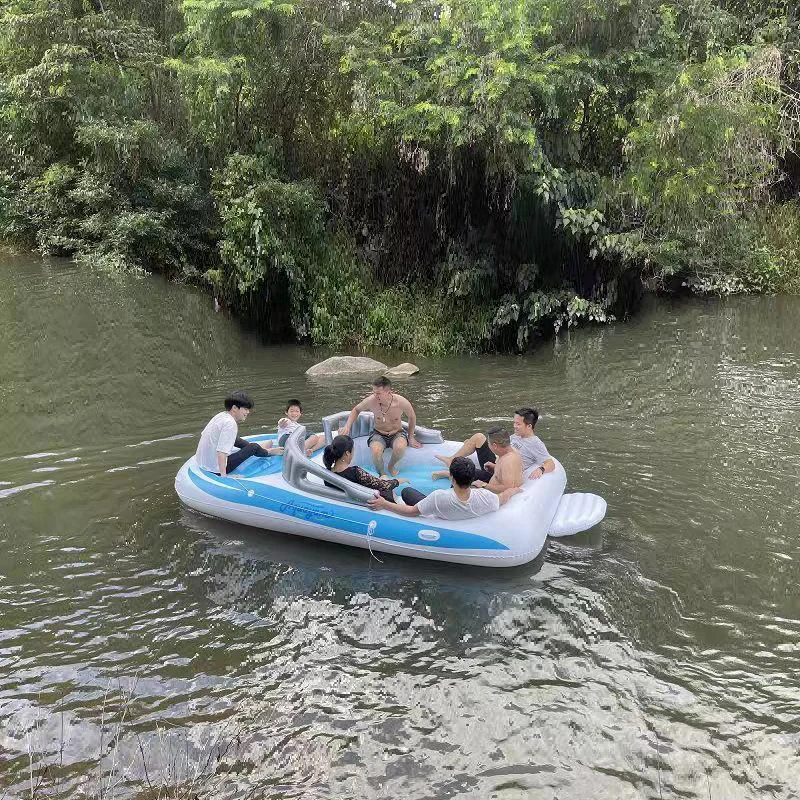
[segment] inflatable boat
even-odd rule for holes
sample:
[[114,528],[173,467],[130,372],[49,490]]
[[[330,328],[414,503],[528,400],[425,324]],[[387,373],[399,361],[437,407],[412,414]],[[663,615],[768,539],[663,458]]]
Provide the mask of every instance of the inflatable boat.
[[[307,431],[301,426],[287,439],[284,455],[263,458],[251,457],[225,478],[200,468],[191,457],[176,475],[175,490],[188,507],[207,515],[265,529],[400,555],[481,566],[508,567],[532,561],[544,547],[547,536],[566,536],[588,529],[602,520],[606,511],[606,501],[593,494],[564,494],[567,474],[557,460],[555,470],[536,480],[525,480],[524,489],[496,512],[472,520],[450,521],[427,517],[406,517],[384,510],[374,510],[365,505],[376,493],[325,469],[321,450],[307,458],[303,445]],[[450,486],[448,480],[432,481],[431,473],[442,466],[434,456],[453,454],[462,443],[444,440],[440,431],[416,426],[415,437],[423,447],[406,449],[398,477],[407,477],[410,485],[425,493]],[[374,472],[367,440],[375,425],[372,413],[361,413],[350,433],[354,440],[354,463]],[[330,442],[350,412],[340,412],[322,419],[326,442]],[[263,441],[276,435],[247,436],[249,441]]]

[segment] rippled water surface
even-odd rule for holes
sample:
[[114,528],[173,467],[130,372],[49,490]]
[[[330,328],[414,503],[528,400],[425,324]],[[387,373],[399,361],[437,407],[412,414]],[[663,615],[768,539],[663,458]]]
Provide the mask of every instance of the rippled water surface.
[[679,798],[797,798],[800,794],[800,367],[800,298],[758,298],[654,304],[631,323],[574,332],[528,356],[422,360],[422,373],[402,384],[422,420],[457,439],[507,416],[522,401],[536,403],[544,414],[536,430],[565,465],[572,490],[595,491],[608,499],[609,517],[593,532],[552,543],[535,563],[508,571],[459,568],[342,548],[206,519],[180,506],[171,482],[228,388],[250,388],[257,402],[249,430],[273,425],[289,395],[304,399],[307,421],[350,406],[365,389],[360,381],[314,384],[302,374],[321,355],[296,347],[266,348],[213,308],[207,295],[154,278],[106,276],[63,264],[4,257],[0,267],[0,797],[155,797],[164,783],[218,798]]

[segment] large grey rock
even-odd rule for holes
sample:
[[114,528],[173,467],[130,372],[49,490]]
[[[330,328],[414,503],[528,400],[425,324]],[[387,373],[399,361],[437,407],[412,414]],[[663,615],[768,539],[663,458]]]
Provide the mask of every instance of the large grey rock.
[[329,358],[309,368],[305,373],[310,376],[322,376],[356,374],[370,374],[385,373],[388,368],[386,364],[367,357],[340,356]]
[[414,364],[406,362],[398,365],[387,370],[384,374],[388,377],[401,377],[413,375],[419,372],[419,368]]

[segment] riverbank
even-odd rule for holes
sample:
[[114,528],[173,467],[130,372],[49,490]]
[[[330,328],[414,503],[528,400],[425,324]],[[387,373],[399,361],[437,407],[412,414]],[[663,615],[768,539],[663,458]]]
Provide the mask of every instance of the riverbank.
[[222,304],[268,339],[341,347],[396,345],[415,353],[519,351],[565,327],[624,318],[634,309],[640,283],[659,289],[686,288],[712,294],[795,291],[800,270],[795,246],[800,188],[800,27],[792,7],[781,2],[760,10],[646,0],[635,5],[505,2],[486,15],[473,0],[421,0],[411,3],[349,3],[343,11],[318,0],[186,2],[169,0],[157,7],[113,2],[96,6],[12,2],[0,17],[0,237],[113,270],[145,270],[209,286]]
[[[800,295],[800,213],[790,205],[770,219],[766,234],[772,242],[773,265],[769,270],[769,281],[758,286],[729,276],[717,284],[675,277],[667,286],[657,286],[632,271],[617,282],[615,305],[586,301],[567,288],[551,294],[540,292],[518,297],[507,296],[501,304],[492,304],[479,294],[458,295],[439,285],[384,287],[370,278],[368,272],[354,265],[354,257],[341,254],[313,275],[313,293],[304,306],[309,310],[300,336],[283,313],[278,321],[272,319],[265,298],[232,295],[224,290],[221,269],[215,268],[206,273],[171,277],[171,282],[206,295],[211,306],[234,317],[244,329],[255,332],[266,343],[297,342],[327,351],[365,352],[380,348],[422,357],[493,352],[525,352],[572,328],[626,321],[637,315],[643,299],[649,294],[667,303],[693,296],[707,299],[738,295],[771,294]],[[79,257],[70,259],[56,259],[56,263],[71,263],[106,275],[112,281],[132,270],[114,259]],[[0,253],[11,259],[38,260],[39,254],[11,244],[0,245]]]

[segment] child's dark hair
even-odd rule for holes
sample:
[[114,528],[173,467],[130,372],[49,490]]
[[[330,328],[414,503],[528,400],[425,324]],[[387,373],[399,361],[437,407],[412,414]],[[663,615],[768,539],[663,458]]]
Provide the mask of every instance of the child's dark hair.
[[529,407],[523,407],[516,410],[515,414],[521,417],[526,425],[534,427],[539,417],[539,413],[535,408]]
[[301,402],[297,399],[290,399],[287,403],[285,411],[288,412],[291,407],[296,407],[302,412],[302,406]]
[[476,469],[474,462],[470,459],[465,457],[455,457],[451,462],[449,471],[454,482],[461,488],[466,488],[470,486],[475,479]]
[[323,453],[323,461],[327,469],[331,469],[335,462],[347,453],[352,451],[354,446],[353,440],[350,436],[344,435],[337,435],[332,441],[332,443],[326,446]]
[[391,381],[386,376],[382,376],[377,378],[373,381],[372,385],[377,388],[391,388]]
[[242,391],[236,391],[231,393],[225,398],[224,405],[226,410],[230,411],[235,406],[242,408],[253,409],[254,403],[246,392]]

